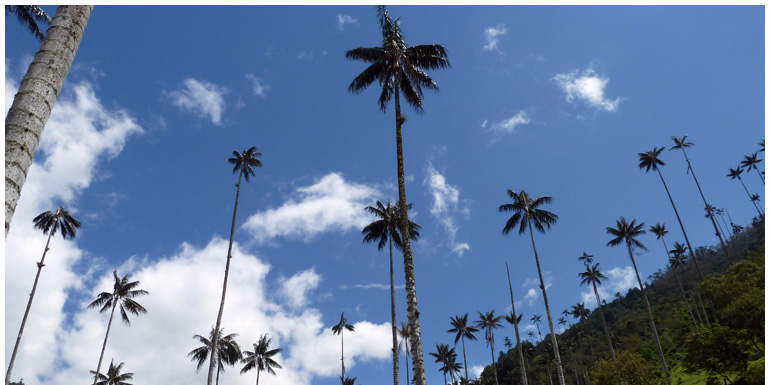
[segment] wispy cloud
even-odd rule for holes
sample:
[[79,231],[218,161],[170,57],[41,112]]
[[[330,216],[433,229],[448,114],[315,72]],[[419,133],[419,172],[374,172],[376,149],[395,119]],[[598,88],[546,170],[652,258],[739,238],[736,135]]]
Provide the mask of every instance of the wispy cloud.
[[353,18],[350,16],[343,14],[338,14],[337,17],[337,27],[340,31],[344,31],[345,24],[351,24],[356,23],[359,21],[357,19]]
[[[517,114],[507,119],[494,123],[492,123],[486,131],[493,133],[493,143],[500,140],[503,135],[515,133],[517,127],[531,123],[532,119],[530,110],[520,110]],[[488,126],[486,119],[481,127],[484,128]]]
[[608,99],[605,95],[605,89],[610,79],[599,75],[590,67],[581,73],[578,69],[567,73],[558,74],[552,78],[565,93],[567,102],[573,102],[575,99],[583,101],[593,108],[610,112],[616,111],[621,99],[617,97],[613,100]]
[[429,161],[427,167],[427,175],[423,183],[428,186],[428,191],[433,199],[433,204],[430,209],[430,213],[439,221],[444,229],[449,241],[452,253],[462,256],[464,252],[470,249],[469,244],[464,242],[457,242],[456,238],[458,227],[455,221],[454,215],[461,214],[466,216],[470,214],[470,209],[466,206],[460,204],[460,192],[458,188],[447,183],[445,177],[433,167],[432,163]]
[[305,60],[312,61],[314,57],[313,53],[311,52],[301,51],[301,52],[297,54],[296,58],[299,60]]
[[201,117],[211,119],[212,123],[216,125],[220,125],[222,121],[222,114],[225,109],[225,103],[223,95],[228,92],[227,88],[205,81],[189,78],[184,80],[180,89],[164,93],[170,97],[174,105],[180,108],[180,110],[191,112]]
[[364,211],[364,207],[372,203],[380,193],[376,188],[362,184],[346,181],[340,173],[331,173],[324,176],[312,185],[298,188],[290,195],[282,206],[256,213],[247,219],[243,226],[254,238],[259,243],[266,243],[281,237],[301,240],[308,242],[320,234],[329,231],[347,231],[353,229],[359,230],[371,221],[371,217]]
[[[638,287],[635,272],[632,266],[627,266],[623,267],[616,267],[602,273],[608,278],[601,285],[597,287],[601,299],[610,302],[614,299],[614,295],[617,291],[624,295],[630,288]],[[585,303],[586,307],[591,308],[596,308],[596,299],[593,291],[593,287],[589,285],[581,294],[581,298]]]
[[[361,289],[369,289],[386,290],[390,290],[390,284],[369,283],[371,284],[363,284],[345,285],[347,284],[340,285],[340,289],[354,289],[352,288]],[[397,290],[403,289],[406,287],[403,285],[394,285],[394,289]]]
[[485,29],[484,33],[484,37],[487,43],[484,47],[485,50],[491,51],[495,51],[502,54],[502,52],[499,47],[499,37],[504,35],[507,33],[507,29],[504,24],[499,24],[494,27],[489,27]]
[[271,88],[269,84],[266,83],[264,79],[257,77],[252,74],[246,74],[246,78],[252,82],[252,87],[254,94],[263,98],[267,98],[267,91]]

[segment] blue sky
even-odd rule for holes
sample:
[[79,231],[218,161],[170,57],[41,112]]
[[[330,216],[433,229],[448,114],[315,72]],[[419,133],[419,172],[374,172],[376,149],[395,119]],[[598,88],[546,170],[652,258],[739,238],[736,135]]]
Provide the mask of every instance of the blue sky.
[[[360,231],[370,220],[363,207],[397,198],[393,107],[379,112],[376,87],[354,96],[346,88],[366,64],[343,58],[347,49],[380,45],[375,8],[368,6],[96,7],[58,103],[47,126],[6,241],[5,356],[9,356],[46,237],[32,229],[32,217],[63,204],[83,223],[75,241],[53,240],[13,375],[40,384],[83,382],[96,364],[108,318],[84,306],[109,287],[112,269],[131,274],[152,294],[140,300],[150,314],[132,319],[130,328],[114,323],[105,358],[123,362],[139,384],[206,381],[185,355],[197,346],[191,335],[208,333],[216,319],[237,179],[227,161],[233,152],[257,146],[264,166],[241,191],[234,257],[223,324],[245,350],[265,332],[282,348],[279,375],[260,378],[266,384],[336,384],[339,376],[339,339],[329,329],[344,311],[357,330],[345,337],[346,370],[364,385],[391,380],[387,253],[361,243]],[[666,223],[668,244],[684,241],[658,176],[639,170],[637,153],[672,144],[671,136],[684,136],[696,144],[688,153],[710,204],[727,210],[735,223],[746,225],[756,213],[739,183],[724,176],[764,139],[764,9],[760,6],[721,7],[515,6],[391,6],[409,44],[442,43],[448,50],[452,69],[429,72],[441,91],[425,93],[423,115],[405,108],[404,135],[408,201],[415,205],[410,218],[422,226],[422,238],[413,245],[428,383],[438,384],[443,377],[427,354],[439,343],[451,343],[450,316],[494,310],[500,315],[511,310],[503,264],[509,262],[518,312],[543,315],[542,331],[548,329],[529,236],[500,234],[507,216],[497,212],[509,189],[554,197],[548,208],[560,219],[546,234],[535,234],[553,316],[581,301],[596,306],[577,278],[581,253],[594,254],[608,278],[603,296],[626,291],[634,284],[626,250],[608,247],[605,229],[622,216],[647,223]],[[717,243],[681,152],[665,151],[663,172],[693,245]],[[5,19],[5,109],[39,44],[12,18]],[[665,266],[664,248],[650,233],[639,239],[650,249],[636,257],[643,278]],[[487,347],[479,341],[467,344],[469,366],[475,373],[490,360]],[[396,260],[397,319],[406,320],[403,266]],[[239,368],[228,368],[222,382],[250,384],[255,374],[238,375]],[[748,189],[765,197],[759,177],[752,172],[743,176]],[[514,331],[508,328],[496,332],[498,346]]]

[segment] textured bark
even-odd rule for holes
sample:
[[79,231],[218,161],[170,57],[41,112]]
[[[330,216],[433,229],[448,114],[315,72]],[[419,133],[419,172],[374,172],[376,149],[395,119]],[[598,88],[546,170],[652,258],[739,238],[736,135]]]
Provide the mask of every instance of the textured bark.
[[103,358],[112,322],[115,310],[117,304],[117,300],[115,300],[113,294],[113,304],[110,317],[109,319],[108,326],[101,351],[100,357],[98,363],[94,380],[93,385],[97,384],[99,372]]
[[518,325],[518,322],[515,322],[517,318],[515,310],[514,298],[513,296],[509,270],[508,264],[506,261],[506,269],[508,276],[509,289],[510,293],[512,309],[512,314],[514,321],[515,336],[516,336],[518,354],[522,373],[522,385],[528,385],[528,381],[525,369],[525,366]]
[[555,336],[556,335],[554,327],[551,313],[547,297],[546,290],[542,274],[538,256],[534,239],[531,222],[529,218],[529,214],[527,214],[527,218],[534,252],[535,256],[539,279],[542,292],[551,334],[552,341],[556,363],[559,382],[560,385],[565,385],[565,380],[560,355],[558,349],[558,342]]
[[392,339],[393,371],[394,381],[394,385],[399,385],[399,368],[398,345],[397,333],[396,318],[395,292],[394,281],[393,249],[391,235],[389,234],[390,268],[390,285],[391,305]]
[[[10,383],[11,374],[24,329],[31,307],[34,297],[41,272],[47,252],[49,249],[50,240],[54,232],[52,229],[49,233],[48,237],[42,257],[40,261],[37,265],[38,267],[28,303],[26,308],[12,354],[6,375],[5,382],[6,385]],[[53,223],[57,223],[59,214],[61,209],[57,211]]]
[[84,33],[85,28],[94,6],[60,6],[34,58],[22,80],[12,105],[6,117],[5,127],[5,232],[7,237],[14,212],[45,125],[50,115],[69,70]]
[[[229,242],[223,286],[222,295],[215,328],[217,331],[221,330],[221,326],[226,295],[226,292],[230,266],[232,255],[232,248],[238,203],[241,181],[243,174],[243,170],[239,174],[238,182],[236,185],[237,188]],[[216,332],[212,341],[212,352],[210,360],[207,382],[208,385],[212,384],[214,369],[215,371],[215,357],[220,333]]]

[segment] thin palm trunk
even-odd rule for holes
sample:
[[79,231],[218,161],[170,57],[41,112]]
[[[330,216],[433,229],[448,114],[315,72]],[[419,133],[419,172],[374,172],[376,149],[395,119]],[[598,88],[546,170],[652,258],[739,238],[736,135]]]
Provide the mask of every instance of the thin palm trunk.
[[498,385],[499,385],[497,373],[496,362],[494,354],[494,347],[490,340],[490,349],[493,362],[493,370],[495,377],[495,384]]
[[73,61],[94,6],[59,6],[39,49],[22,80],[6,117],[5,126],[5,197],[5,234],[7,238],[14,212],[45,125],[48,120]]
[[465,349],[464,338],[464,334],[462,337],[463,355],[464,363],[465,375],[465,379],[468,380],[468,374],[467,361]]
[[[405,356],[406,370],[407,384],[409,384],[409,353],[407,349],[406,349],[405,350]],[[406,348],[406,345],[405,347]]]
[[[9,384],[13,367],[27,319],[29,314],[36,290],[39,279],[46,255],[49,248],[50,241],[54,232],[53,230],[50,230],[42,257],[40,261],[37,265],[38,267],[30,296],[22,321],[9,364],[5,380],[5,385]],[[53,220],[54,224],[58,223],[59,210]]]
[[614,363],[617,364],[617,362],[610,335],[608,327],[606,322],[596,284],[595,280],[592,284],[597,302],[597,308],[600,313],[600,317],[605,333],[607,340],[608,346],[610,353],[610,355]]
[[736,176],[746,192],[755,208],[760,216],[763,216],[763,212],[761,211],[760,210],[759,206],[752,200],[751,199],[751,193],[750,193],[739,175],[736,175]]
[[401,127],[406,118],[401,116],[398,81],[396,81],[395,92],[396,135],[397,143],[397,170],[401,220],[400,224],[402,237],[402,247],[404,258],[405,282],[407,301],[408,322],[411,330],[410,341],[413,367],[414,385],[426,385],[425,375],[417,299],[413,257],[410,241],[409,219],[408,218],[405,187],[403,149]]
[[627,241],[628,252],[634,268],[641,292],[642,292],[652,331],[662,365],[665,377],[670,385],[671,383],[670,378],[662,348],[661,346],[651,310],[644,286],[640,277],[631,248],[631,242]]
[[[221,328],[222,319],[226,295],[227,284],[229,275],[229,271],[232,255],[232,249],[237,210],[242,176],[244,172],[240,171],[238,180],[233,214],[226,264],[225,273],[223,283],[222,296],[218,313],[215,330],[219,331]],[[215,333],[212,342],[212,352],[210,360],[207,384],[211,385],[215,366],[215,354],[219,340],[219,333]]]
[[100,355],[97,367],[93,385],[97,384],[99,372],[103,358],[112,322],[117,302],[118,301],[113,298],[113,304],[110,317],[108,323],[108,325]]
[[257,367],[257,372],[256,385],[260,384],[259,383],[260,371]]
[[215,381],[216,385],[218,385],[219,378],[221,369],[218,364],[217,366],[216,379]]
[[344,380],[345,376],[344,357],[344,330],[340,329],[341,341],[341,363],[342,377]]
[[748,167],[755,169],[756,172],[760,178],[763,184],[764,185],[765,185],[765,181],[764,178],[755,165],[751,166],[753,167]]
[[531,221],[527,215],[528,223],[538,272],[540,283],[540,287],[543,293],[543,297],[550,329],[556,363],[557,365],[557,372],[560,385],[565,385],[565,381],[562,366],[561,359],[558,350],[558,343],[555,336],[555,332],[553,324],[552,317],[547,297],[546,290],[542,274],[538,256],[533,234]]
[[512,288],[509,269],[508,263],[506,261],[506,268],[508,279],[510,295],[511,299],[512,311],[512,316],[514,321],[514,325],[515,333],[517,344],[517,348],[520,364],[522,375],[522,385],[528,385],[527,375],[526,374],[523,354],[518,326],[517,317],[515,310],[514,297],[513,298]]
[[394,281],[393,247],[391,234],[388,235],[389,240],[390,262],[390,286],[391,304],[392,338],[393,348],[392,346],[393,360],[393,369],[394,385],[399,385],[399,368],[398,345],[397,335],[396,316],[395,294]]

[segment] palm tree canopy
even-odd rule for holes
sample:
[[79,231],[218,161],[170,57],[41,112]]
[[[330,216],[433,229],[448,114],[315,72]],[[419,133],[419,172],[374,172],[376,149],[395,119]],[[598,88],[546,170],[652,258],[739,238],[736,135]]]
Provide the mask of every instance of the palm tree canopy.
[[262,155],[260,152],[258,152],[256,147],[252,147],[247,150],[244,150],[243,153],[238,153],[237,151],[233,151],[234,158],[228,158],[228,162],[234,165],[233,174],[241,172],[244,176],[244,179],[248,182],[250,176],[255,176],[254,167],[262,167],[263,165],[261,161],[255,158]]
[[547,196],[539,197],[532,199],[523,189],[519,194],[512,190],[508,189],[507,192],[513,203],[503,204],[498,207],[499,212],[515,212],[507,221],[505,226],[501,232],[506,235],[519,224],[519,234],[525,233],[530,221],[533,227],[542,233],[558,220],[558,216],[555,214],[538,207],[552,202],[552,196]]
[[571,313],[573,317],[574,318],[578,319],[578,318],[582,321],[590,315],[590,309],[586,308],[584,304],[582,302],[575,305],[572,305],[572,309]]
[[89,309],[101,306],[100,313],[110,310],[113,306],[120,305],[120,311],[123,322],[130,326],[130,322],[128,316],[127,311],[135,315],[146,314],[147,310],[141,305],[132,299],[138,296],[149,294],[147,290],[137,289],[140,281],[129,281],[131,275],[127,274],[122,278],[118,277],[116,270],[113,271],[114,281],[113,292],[103,292],[98,295],[97,299],[88,305]]
[[[393,205],[388,201],[384,206],[380,201],[376,201],[375,206],[366,206],[365,211],[374,215],[377,219],[365,227],[362,231],[364,235],[363,243],[369,243],[378,242],[378,250],[382,250],[388,243],[388,237],[390,236],[396,249],[401,250],[402,248],[400,220],[400,201]],[[410,239],[415,240],[420,237],[419,230],[421,226],[410,220],[409,227]],[[407,211],[414,206],[411,203],[407,205]]]
[[743,172],[743,170],[740,165],[739,167],[735,168],[736,169],[730,168],[729,169],[729,174],[727,174],[728,177],[732,177],[730,178],[733,179],[739,178],[740,180],[740,176]]
[[451,322],[452,328],[446,332],[452,333],[456,333],[455,344],[462,338],[466,338],[470,340],[476,340],[474,333],[480,331],[475,327],[468,324],[468,313],[463,314],[465,315],[459,316],[451,317]]
[[344,316],[344,311],[341,315],[341,318],[339,323],[332,327],[333,334],[337,335],[341,333],[345,329],[352,332],[356,328],[352,325],[347,323],[347,317]]
[[523,313],[519,314],[519,316],[515,318],[514,319],[513,312],[510,313],[512,314],[509,314],[505,315],[505,320],[511,324],[514,325],[514,324],[518,324],[521,320],[523,316]]
[[533,323],[537,323],[541,322],[541,316],[536,314],[532,316],[531,321],[533,321]]
[[583,252],[582,256],[578,257],[578,260],[583,262],[583,263],[587,265],[591,263],[592,263],[594,256],[586,253],[587,252]]
[[123,362],[116,366],[113,359],[110,364],[106,375],[100,373],[97,375],[96,371],[90,370],[90,373],[97,376],[98,380],[97,385],[133,385],[125,381],[133,379],[133,373],[120,373],[124,364]]
[[750,198],[752,200],[750,201],[756,202],[760,201],[760,197],[759,194],[752,194]]
[[274,375],[276,374],[273,368],[283,368],[272,357],[281,352],[283,348],[270,349],[269,346],[272,340],[265,334],[260,337],[258,343],[253,344],[253,351],[245,351],[243,361],[246,364],[240,372],[242,374],[247,372],[255,368],[259,371],[266,371]]
[[676,143],[675,144],[671,149],[670,147],[669,151],[685,148],[688,148],[694,146],[694,143],[686,141],[687,135],[685,135],[681,138],[677,138],[676,136],[672,136],[672,140]]
[[659,148],[659,150],[656,146],[653,150],[642,153],[638,153],[640,162],[639,167],[640,169],[645,168],[646,173],[650,171],[650,169],[657,171],[659,166],[665,165],[665,163],[658,158],[659,154],[666,148],[664,147]]
[[70,238],[75,238],[77,229],[81,227],[81,223],[71,216],[69,212],[61,207],[59,207],[56,212],[47,211],[40,214],[33,219],[34,227],[37,229],[42,230],[47,236],[51,231],[52,235],[56,235],[57,228],[60,228],[63,239]]
[[399,24],[399,19],[392,20],[385,6],[378,6],[378,18],[383,37],[382,46],[370,48],[359,47],[346,52],[345,57],[354,60],[361,60],[371,64],[352,81],[349,87],[349,91],[356,94],[361,92],[376,81],[383,87],[379,100],[380,109],[384,112],[394,93],[399,90],[410,105],[418,112],[423,112],[422,102],[423,88],[438,90],[438,86],[427,74],[424,70],[441,69],[450,67],[446,49],[442,46],[437,44],[420,45],[409,47],[403,38]]
[[648,250],[642,243],[634,238],[646,232],[643,228],[644,224],[643,221],[637,225],[635,219],[628,223],[623,216],[619,220],[616,221],[616,227],[607,227],[605,232],[615,237],[607,243],[607,246],[616,246],[625,241],[630,247],[637,247],[643,250]]
[[20,23],[21,24],[29,29],[30,33],[35,36],[38,40],[42,41],[45,35],[41,28],[38,25],[38,23],[45,23],[50,25],[51,19],[47,13],[38,6],[32,5],[6,5],[5,10],[6,16],[15,15]]
[[666,228],[665,224],[657,223],[656,224],[651,226],[649,231],[656,235],[656,239],[659,239],[669,232],[666,229]]
[[749,155],[744,155],[744,159],[741,163],[741,167],[748,169],[751,168],[757,168],[756,165],[762,161],[762,159],[758,159],[757,156],[757,152],[753,153],[755,154]]
[[494,310],[484,313],[478,312],[480,319],[474,322],[476,327],[485,330],[485,337],[488,342],[493,342],[493,333],[494,329],[503,327],[501,321],[504,317],[503,315],[495,316],[495,311]]
[[579,273],[579,277],[582,279],[580,284],[581,286],[586,285],[592,284],[601,285],[603,280],[608,278],[603,275],[598,267],[599,263],[592,266],[586,266],[586,271]]
[[[235,339],[238,335],[234,333],[221,337],[221,335],[225,331],[221,327],[217,347],[217,358],[219,362],[219,370],[224,371],[224,364],[234,365],[242,359],[242,353],[240,348]],[[188,352],[188,357],[191,357],[191,360],[197,362],[196,371],[199,371],[207,360],[212,347],[212,342],[215,331],[212,326],[209,338],[196,334],[192,337],[204,345]]]
[[409,353],[409,345],[406,340],[408,339],[411,333],[411,330],[409,326],[406,322],[401,322],[401,327],[397,329],[398,336],[403,340],[399,343],[399,352],[403,343],[403,345],[405,350],[408,355]]

